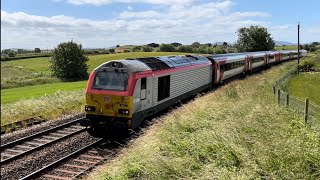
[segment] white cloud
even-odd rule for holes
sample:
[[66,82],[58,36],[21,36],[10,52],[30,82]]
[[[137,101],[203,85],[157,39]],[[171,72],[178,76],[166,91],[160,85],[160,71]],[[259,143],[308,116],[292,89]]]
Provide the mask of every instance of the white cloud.
[[71,4],[78,5],[84,5],[88,4],[92,5],[99,6],[105,5],[113,3],[139,3],[158,4],[169,4],[167,5],[176,4],[189,4],[194,1],[192,0],[60,0],[58,1],[63,1]]
[[[52,48],[61,42],[73,39],[77,42],[82,43],[84,47],[107,47],[119,44],[144,44],[152,42],[162,43],[179,42],[185,44],[190,44],[195,41],[199,41],[203,43],[219,41],[223,41],[234,42],[237,37],[235,33],[239,27],[254,25],[261,25],[267,27],[276,40],[286,40],[290,41],[296,32],[296,28],[291,28],[291,25],[282,25],[272,26],[265,18],[272,16],[264,12],[231,12],[231,8],[234,4],[229,1],[214,2],[193,4],[187,6],[179,5],[170,6],[165,10],[149,10],[137,12],[131,11],[124,11],[119,14],[117,18],[106,20],[79,19],[74,17],[62,15],[52,16],[40,16],[19,12],[10,13],[5,11],[1,11],[1,42],[2,48],[18,47],[25,48],[32,48],[36,47],[45,48],[47,47]],[[311,39],[320,39],[320,32],[319,28],[309,28],[304,30],[302,41],[312,41]]]

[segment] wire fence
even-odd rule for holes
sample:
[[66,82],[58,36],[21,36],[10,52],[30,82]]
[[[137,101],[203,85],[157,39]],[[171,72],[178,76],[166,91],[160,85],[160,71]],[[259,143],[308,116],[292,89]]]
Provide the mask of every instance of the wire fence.
[[274,87],[273,85],[274,94],[277,100],[279,105],[286,106],[291,109],[295,111],[304,118],[305,124],[309,127],[316,130],[316,131],[320,132],[320,106],[311,101],[307,98],[304,99],[293,96],[289,94],[283,90],[291,76],[297,74],[297,69],[294,69],[285,74],[285,75],[275,82]]

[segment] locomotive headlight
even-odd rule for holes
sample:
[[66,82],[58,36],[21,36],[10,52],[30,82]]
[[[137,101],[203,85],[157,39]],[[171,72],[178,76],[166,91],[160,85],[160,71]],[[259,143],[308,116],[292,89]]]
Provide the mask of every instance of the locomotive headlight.
[[93,106],[87,106],[86,104],[85,109],[85,111],[91,111],[93,112],[97,109]]
[[119,109],[118,112],[118,114],[127,115],[129,114],[129,110],[123,109]]

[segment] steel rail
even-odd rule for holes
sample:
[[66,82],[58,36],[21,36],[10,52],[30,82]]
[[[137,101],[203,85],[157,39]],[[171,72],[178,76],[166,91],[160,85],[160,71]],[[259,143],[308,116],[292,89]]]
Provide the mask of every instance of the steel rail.
[[[43,173],[56,166],[57,166],[64,161],[68,160],[73,157],[76,156],[92,147],[102,142],[103,140],[103,138],[100,138],[92,143],[72,153],[67,155],[68,156],[63,157],[60,159],[40,169],[28,175],[21,178],[20,180],[34,179],[37,178]],[[87,168],[81,172],[78,173],[81,174],[89,169],[93,168],[91,167],[89,168]],[[70,177],[69,179],[71,179]]]
[[62,130],[67,127],[77,123],[78,121],[82,119],[83,118],[79,118],[74,120],[55,127],[49,129],[44,131],[39,132],[23,138],[14,141],[3,145],[1,147],[1,157],[3,157],[6,151],[15,151],[19,153],[17,154],[7,154],[8,158],[1,159],[1,164],[7,163],[24,155],[28,154],[45,147],[55,142],[62,140],[75,134],[81,133],[82,132],[86,130],[86,128],[76,129],[78,128],[73,129],[76,130],[66,134],[61,133],[62,136],[53,136],[53,139],[49,140],[42,140],[46,142],[47,143],[37,143],[36,142],[37,146],[26,146],[22,149],[28,149],[26,150],[17,150],[11,149],[9,148],[14,148],[24,143],[28,143],[28,141],[37,140],[35,139],[43,137],[45,135]]

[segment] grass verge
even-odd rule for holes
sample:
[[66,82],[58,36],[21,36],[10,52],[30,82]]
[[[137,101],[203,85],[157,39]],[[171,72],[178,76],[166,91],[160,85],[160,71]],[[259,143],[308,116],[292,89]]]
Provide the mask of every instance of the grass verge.
[[47,95],[53,94],[58,91],[65,91],[80,90],[84,90],[86,86],[87,81],[78,81],[76,82],[66,82],[60,83],[46,84],[40,85],[28,86],[24,87],[7,89],[1,90],[1,105],[12,103],[16,102],[20,100],[24,100],[38,98]]
[[84,102],[85,104],[84,97],[84,90],[78,90],[74,91],[58,91],[50,95],[43,96],[39,98],[30,99],[26,100],[21,100],[14,103],[10,104],[1,105],[1,125],[3,125],[11,123],[22,120],[40,116],[44,119],[52,119],[60,117],[64,115],[75,114],[79,114],[77,113],[83,112]]
[[295,62],[290,62],[257,75],[249,77],[244,80],[236,81],[222,87],[214,92],[200,97],[178,109],[173,111],[160,119],[149,129],[120,153],[117,157],[88,176],[87,179],[211,179],[320,179],[320,147],[319,134],[305,127],[302,119],[293,112],[283,107],[278,106],[274,98],[272,87],[273,83],[294,66]]

